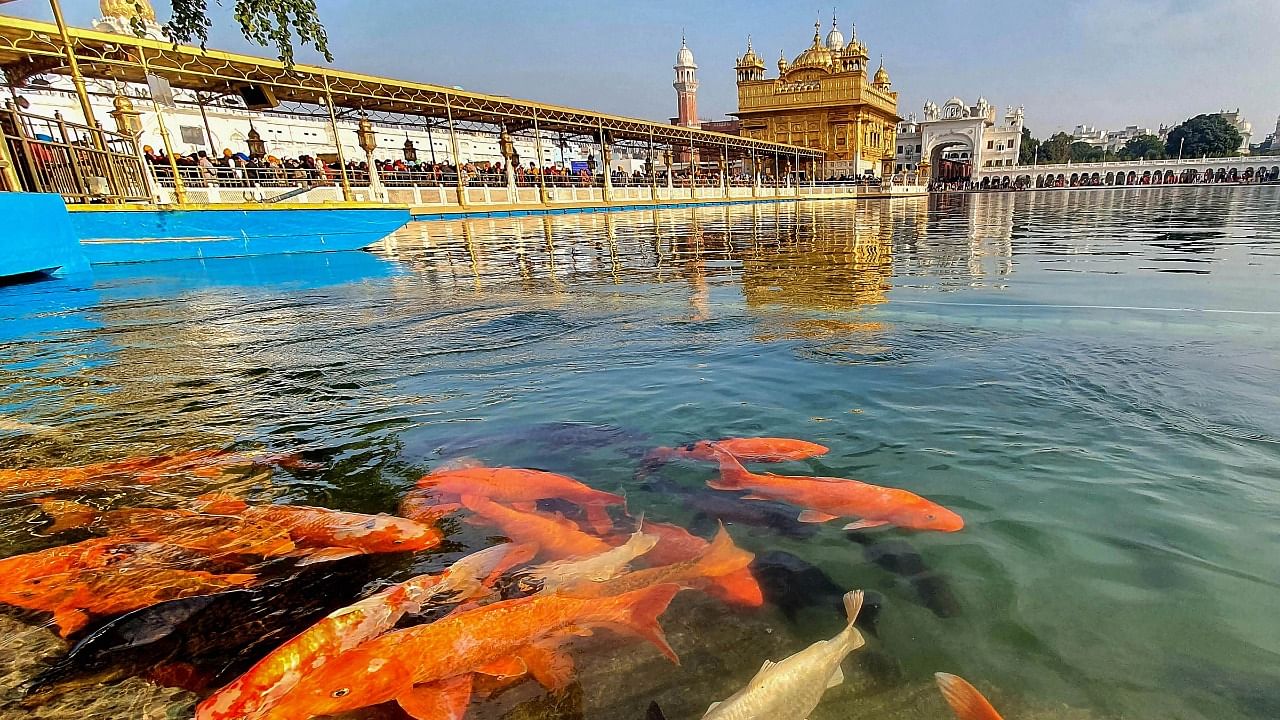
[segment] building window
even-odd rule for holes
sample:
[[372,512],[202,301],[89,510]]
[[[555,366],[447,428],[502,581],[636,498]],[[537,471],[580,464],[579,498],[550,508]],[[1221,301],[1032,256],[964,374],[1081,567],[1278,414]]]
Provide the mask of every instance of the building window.
[[904,152],[903,146],[897,146],[897,154],[902,155]]
[[994,144],[994,140],[989,140],[988,143],[988,150],[993,149]]
[[203,128],[196,126],[180,126],[180,132],[182,140],[184,143],[201,145],[205,143],[205,138]]

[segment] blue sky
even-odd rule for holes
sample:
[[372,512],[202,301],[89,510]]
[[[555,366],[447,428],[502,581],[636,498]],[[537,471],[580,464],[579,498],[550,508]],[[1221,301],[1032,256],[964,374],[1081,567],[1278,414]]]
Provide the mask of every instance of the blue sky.
[[[1280,110],[1280,0],[1021,0],[1015,3],[974,0],[863,0],[838,5],[839,24],[846,37],[854,20],[875,62],[882,53],[900,97],[900,113],[917,112],[926,98],[940,103],[955,94],[970,102],[983,94],[995,105],[1025,104],[1029,126],[1039,137],[1082,123],[1108,128],[1178,122],[1197,113],[1239,107],[1255,127],[1257,142],[1274,129]],[[716,119],[737,108],[732,63],[744,50],[748,33],[773,73],[780,48],[793,58],[811,41],[814,19],[821,13],[824,35],[830,26],[832,6],[813,2],[738,0],[639,0],[632,2],[508,1],[433,2],[429,0],[317,0],[338,67],[650,118],[666,118],[675,112],[671,68],[683,28],[699,65],[699,109],[703,119]],[[258,52],[238,34],[227,8],[214,5],[213,47]],[[90,0],[63,0],[70,22],[86,26],[98,12]],[[47,2],[21,0],[4,6],[3,13],[48,17]],[[161,18],[167,17],[167,1],[155,2]]]

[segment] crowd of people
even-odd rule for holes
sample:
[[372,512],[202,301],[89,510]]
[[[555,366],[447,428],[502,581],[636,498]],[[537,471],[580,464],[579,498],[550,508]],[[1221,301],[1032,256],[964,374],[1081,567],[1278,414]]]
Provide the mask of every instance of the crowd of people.
[[[220,187],[331,185],[341,182],[344,172],[336,159],[305,155],[294,158],[282,158],[272,155],[256,156],[224,150],[220,157],[203,150],[170,158],[150,146],[144,146],[144,155],[161,183],[173,185],[173,165],[187,186]],[[460,183],[472,187],[505,187],[508,181],[506,167],[502,162],[487,161],[465,162],[459,167],[449,162],[395,160],[374,160],[379,181],[387,187],[433,186],[452,187]],[[531,162],[514,166],[512,173],[517,187],[599,187],[605,181],[602,172],[592,164],[588,165],[553,163],[540,167]],[[668,169],[649,167],[628,172],[621,165],[610,173],[611,184],[618,187],[666,186]],[[718,169],[675,170],[669,182],[673,187],[719,187],[723,180]],[[345,167],[348,182],[358,185],[368,185],[372,177],[367,161],[347,160]],[[729,173],[727,183],[736,187],[750,187],[752,180],[750,173]],[[766,186],[786,184],[765,176],[760,183]]]

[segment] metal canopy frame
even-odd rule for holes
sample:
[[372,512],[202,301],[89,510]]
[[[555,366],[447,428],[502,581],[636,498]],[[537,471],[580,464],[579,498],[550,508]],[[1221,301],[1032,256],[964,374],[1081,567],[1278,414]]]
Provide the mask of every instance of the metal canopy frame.
[[[335,108],[490,125],[504,125],[513,133],[536,127],[541,134],[556,133],[597,138],[602,130],[612,142],[627,140],[684,148],[725,150],[739,156],[754,152],[820,162],[826,154],[820,150],[555,105],[459,90],[442,86],[379,77],[308,65],[296,65],[287,70],[280,61],[76,28],[68,29],[80,71],[85,77],[145,84],[147,71],[165,77],[174,88],[223,95],[237,94],[237,86],[248,84],[268,85],[280,102],[323,107],[328,93]],[[56,25],[0,15],[0,63],[10,84],[20,86],[31,76],[44,73],[68,73],[66,55]]]

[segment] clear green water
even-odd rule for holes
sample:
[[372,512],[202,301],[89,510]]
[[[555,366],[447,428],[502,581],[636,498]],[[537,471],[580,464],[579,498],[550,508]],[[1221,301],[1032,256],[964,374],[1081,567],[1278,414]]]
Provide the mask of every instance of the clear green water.
[[[960,673],[988,691],[1009,718],[1280,718],[1280,231],[1280,187],[1093,191],[789,204],[415,224],[372,253],[100,268],[94,279],[0,288],[1,447],[4,466],[70,465],[162,450],[233,443],[304,452],[327,468],[317,473],[279,473],[256,488],[259,498],[363,511],[389,511],[420,474],[457,454],[563,472],[628,496],[631,512],[693,526],[709,469],[672,464],[645,483],[634,476],[645,447],[727,436],[784,435],[825,443],[830,455],[786,466],[780,472],[850,477],[909,489],[961,512],[968,524],[960,534],[869,532],[870,552],[832,525],[805,539],[733,522],[734,538],[758,554],[785,550],[819,568],[839,587],[875,589],[884,598],[871,648],[895,671],[868,676],[860,665],[846,686],[830,692],[814,718],[944,718],[928,678],[938,670]],[[584,699],[568,711],[505,717],[637,718],[657,698],[671,717],[693,717],[743,684],[759,665],[836,631],[841,618],[818,600],[790,620],[772,607],[750,612],[682,597],[663,618],[685,663],[666,667],[638,644],[579,649]],[[133,681],[82,696],[78,717],[119,717],[144,706],[177,717],[191,701]],[[53,641],[25,622],[8,622],[4,686],[11,693]],[[41,547],[38,513],[19,498],[0,505],[0,555]],[[928,572],[927,584],[870,557],[904,544]],[[484,532],[456,527],[448,554],[482,543]],[[437,561],[427,556],[399,566],[402,575]],[[509,711],[476,706],[475,718]]]

